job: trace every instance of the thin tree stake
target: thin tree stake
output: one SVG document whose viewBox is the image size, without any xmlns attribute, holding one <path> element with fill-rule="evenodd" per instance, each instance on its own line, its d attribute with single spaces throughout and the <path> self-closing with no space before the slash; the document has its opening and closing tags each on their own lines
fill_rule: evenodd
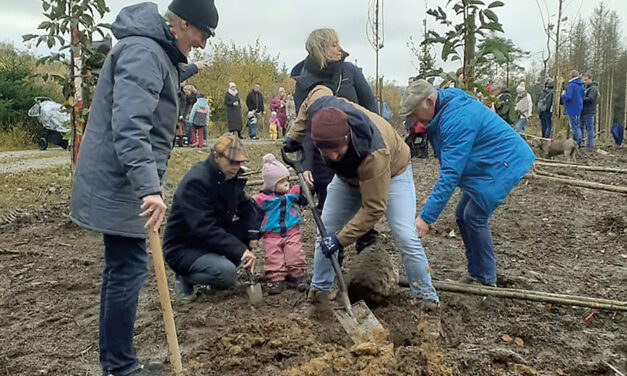
<svg viewBox="0 0 627 376">
<path fill-rule="evenodd" d="M 574 179 L 568 178 L 564 178 L 549 176 L 545 173 L 532 172 L 525 174 L 524 178 L 529 178 L 549 180 L 572 185 L 595 189 L 617 192 L 622 193 L 627 193 L 627 187 L 619 186 L 615 186 L 604 184 Z"/>
<path fill-rule="evenodd" d="M 499 297 L 545 302 L 575 306 L 584 306 L 599 309 L 627 311 L 627 302 L 613 300 L 590 298 L 540 292 L 528 290 L 491 287 L 480 285 L 470 285 L 450 282 L 434 281 L 433 284 L 437 290 L 444 291 L 464 293 L 468 293 L 478 295 L 487 295 Z"/>
<path fill-rule="evenodd" d="M 556 167 L 574 168 L 579 169 L 594 171 L 609 172 L 623 173 L 627 173 L 627 169 L 608 167 L 579 165 L 562 163 L 560 162 L 549 162 L 535 161 L 534 164 L 539 166 Z"/>
</svg>

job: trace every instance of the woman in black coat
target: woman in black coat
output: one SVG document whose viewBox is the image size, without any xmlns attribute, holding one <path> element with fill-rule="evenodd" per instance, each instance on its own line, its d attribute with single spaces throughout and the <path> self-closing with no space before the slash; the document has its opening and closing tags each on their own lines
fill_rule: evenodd
<svg viewBox="0 0 627 376">
<path fill-rule="evenodd" d="M 306 42 L 307 57 L 292 69 L 291 76 L 295 81 L 294 101 L 298 112 L 303 101 L 314 87 L 318 85 L 324 85 L 331 89 L 336 96 L 341 97 L 358 104 L 373 112 L 378 113 L 375 97 L 360 68 L 345 60 L 349 54 L 341 49 L 337 33 L 332 29 L 325 29 L 312 30 Z M 322 211 L 326 197 L 327 187 L 334 175 L 333 171 L 326 165 L 320 154 L 314 147 L 308 134 L 304 141 L 305 160 L 303 164 L 305 180 L 312 185 L 318 198 L 317 210 Z M 373 233 L 369 233 L 363 236 L 365 243 L 358 241 L 358 247 L 371 243 L 373 239 Z"/>
<path fill-rule="evenodd" d="M 224 103 L 226 109 L 228 132 L 237 132 L 237 134 L 240 139 L 242 138 L 241 133 L 243 122 L 242 124 L 241 105 L 237 89 L 234 82 L 229 83 L 229 88 L 225 94 Z"/>
</svg>

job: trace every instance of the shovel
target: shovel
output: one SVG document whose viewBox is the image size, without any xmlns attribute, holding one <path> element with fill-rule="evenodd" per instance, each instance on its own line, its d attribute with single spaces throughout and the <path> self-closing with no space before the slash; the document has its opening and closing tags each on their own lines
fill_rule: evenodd
<svg viewBox="0 0 627 376">
<path fill-rule="evenodd" d="M 329 258 L 338 281 L 339 291 L 339 295 L 342 301 L 343 309 L 338 308 L 334 309 L 334 314 L 346 332 L 350 335 L 352 340 L 357 344 L 373 340 L 377 332 L 381 333 L 384 329 L 381 324 L 370 310 L 363 300 L 351 305 L 345 283 L 337 257 L 337 253 L 335 253 Z M 289 158 L 288 154 L 282 147 L 281 151 L 284 162 L 294 168 L 299 180 L 300 186 L 310 208 L 321 237 L 325 237 L 327 232 L 314 204 L 310 189 L 304 178 L 302 164 L 304 157 L 302 150 L 296 153 L 299 159 L 293 159 Z"/>
<path fill-rule="evenodd" d="M 245 290 L 251 304 L 256 306 L 262 302 L 262 291 L 261 284 L 255 281 L 254 277 L 250 270 L 246 268 L 245 270 L 247 278 L 248 279 L 244 282 L 245 286 Z"/>
<path fill-rule="evenodd" d="M 177 375 L 182 374 L 182 364 L 177 335 L 173 316 L 173 312 L 169 294 L 161 243 L 158 232 L 149 230 L 149 244 L 151 249 L 160 301 L 162 310 L 162 314 L 164 323 L 172 370 Z"/>
</svg>

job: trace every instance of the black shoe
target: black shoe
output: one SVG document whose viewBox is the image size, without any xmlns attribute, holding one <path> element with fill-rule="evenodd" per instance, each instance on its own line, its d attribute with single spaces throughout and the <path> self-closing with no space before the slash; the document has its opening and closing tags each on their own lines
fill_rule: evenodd
<svg viewBox="0 0 627 376">
<path fill-rule="evenodd" d="M 279 294 L 285 290 L 285 282 L 283 281 L 278 281 L 274 282 L 269 282 L 267 286 L 268 286 L 268 290 L 267 290 L 269 295 L 274 295 Z"/>
<path fill-rule="evenodd" d="M 371 245 L 375 243 L 379 234 L 379 232 L 374 229 L 371 229 L 365 234 L 358 239 L 357 238 L 356 245 L 356 249 L 357 253 L 359 253 L 366 248 Z"/>
<path fill-rule="evenodd" d="M 308 286 L 303 277 L 298 277 L 294 278 L 290 277 L 286 277 L 286 287 L 289 289 L 294 289 L 300 292 L 304 292 L 308 290 Z"/>
<path fill-rule="evenodd" d="M 166 376 L 167 374 L 164 366 L 160 363 L 150 363 L 152 364 L 145 365 L 141 364 L 139 368 L 126 376 Z M 115 373 L 109 372 L 103 372 L 103 376 L 117 376 Z"/>
<path fill-rule="evenodd" d="M 181 304 L 188 304 L 192 302 L 196 299 L 197 295 L 194 294 L 193 285 L 185 281 L 184 277 L 178 274 L 175 274 L 175 282 L 174 284 L 176 296 L 175 300 Z"/>
</svg>

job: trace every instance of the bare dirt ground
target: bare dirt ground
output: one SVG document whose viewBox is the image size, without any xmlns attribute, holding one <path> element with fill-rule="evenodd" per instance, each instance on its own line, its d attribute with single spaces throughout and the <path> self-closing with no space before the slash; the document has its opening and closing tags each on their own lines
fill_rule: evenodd
<svg viewBox="0 0 627 376">
<path fill-rule="evenodd" d="M 241 291 L 230 294 L 203 293 L 194 304 L 173 306 L 184 365 L 191 375 L 504 375 L 615 375 L 603 362 L 627 372 L 627 313 L 595 311 L 585 308 L 441 292 L 444 337 L 435 342 L 425 341 L 418 329 L 417 311 L 402 288 L 398 294 L 372 310 L 389 332 L 390 343 L 378 343 L 366 348 L 355 348 L 337 322 L 311 322 L 298 311 L 305 295 L 291 291 L 264 299 L 264 305 L 253 309 Z M 67 220 L 68 207 L 66 203 L 47 207 L 0 227 L 0 375 L 99 375 L 98 346 L 99 283 L 102 264 L 101 236 L 78 229 Z M 522 180 L 491 219 L 500 286 L 627 301 L 627 195 L 538 180 Z M 464 274 L 466 263 L 458 235 L 453 237 L 456 194 L 424 241 L 435 280 L 458 279 Z M 135 338 L 140 359 L 166 360 L 167 350 L 155 280 L 152 271 L 139 299 Z M 438 165 L 435 159 L 414 159 L 413 166 L 419 208 L 436 180 Z M 582 163 L 626 168 L 627 149 L 605 148 L 611 155 L 585 154 L 578 159 Z M 551 169 L 581 179 L 627 186 L 627 177 L 623 174 Z M 388 228 L 382 221 L 376 227 L 383 232 L 376 246 L 398 260 Z M 315 228 L 310 216 L 304 217 L 303 236 L 306 252 L 311 256 Z M 355 256 L 354 247 L 347 248 L 347 267 Z M 503 335 L 522 339 L 517 343 L 503 341 Z"/>
</svg>

